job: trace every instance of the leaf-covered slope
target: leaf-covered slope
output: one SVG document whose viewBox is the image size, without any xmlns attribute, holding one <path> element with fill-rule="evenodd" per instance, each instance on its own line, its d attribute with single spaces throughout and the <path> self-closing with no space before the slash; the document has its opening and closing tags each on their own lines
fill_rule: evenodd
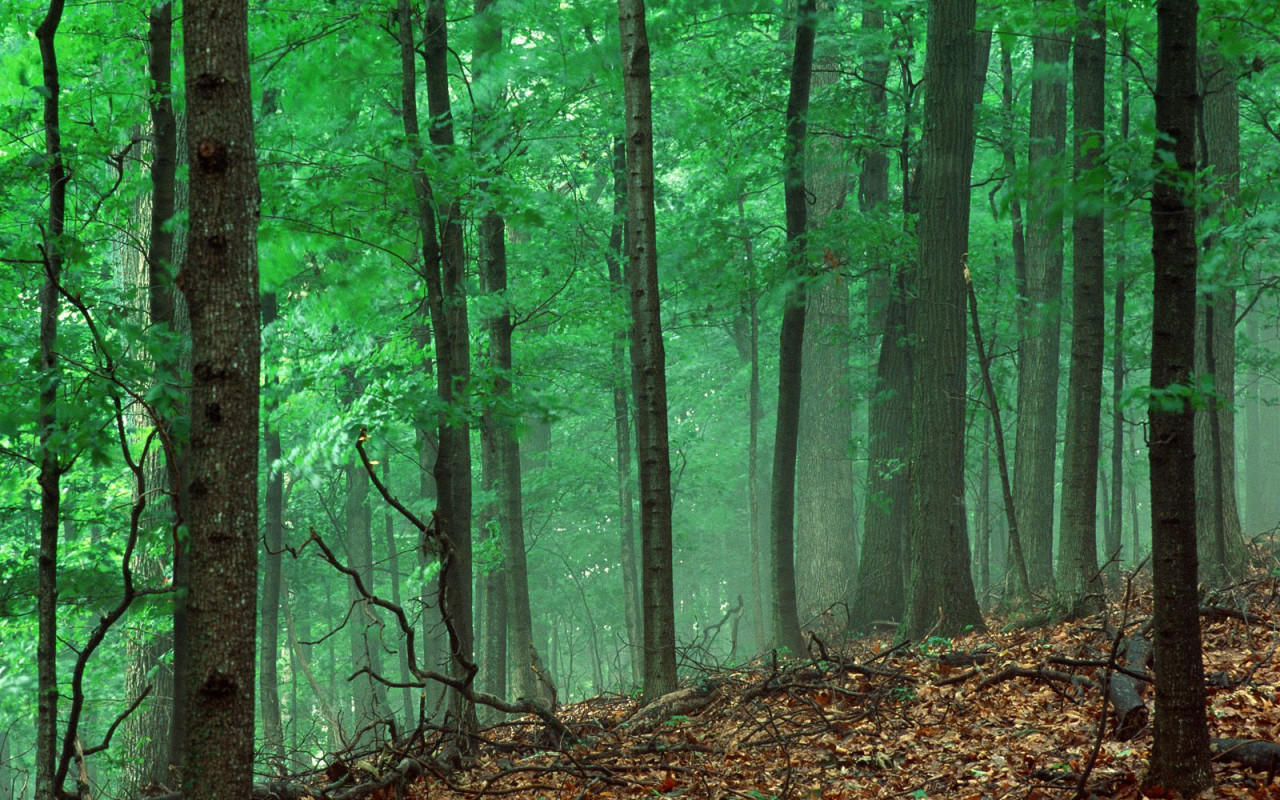
<svg viewBox="0 0 1280 800">
<path fill-rule="evenodd" d="M 1149 597 L 1123 608 L 1114 603 L 1104 614 L 1051 627 L 1017 628 L 893 649 L 886 638 L 859 640 L 839 649 L 815 640 L 807 661 L 762 662 L 700 676 L 653 714 L 626 698 L 597 698 L 560 709 L 564 720 L 581 740 L 556 750 L 536 722 L 518 721 L 491 728 L 475 759 L 461 766 L 438 753 L 393 754 L 365 762 L 345 775 L 331 771 L 328 796 L 392 796 L 396 782 L 408 797 L 457 798 L 697 797 L 702 798 L 979 798 L 1074 797 L 1084 776 L 1085 796 L 1136 798 L 1151 736 L 1147 728 L 1128 741 L 1117 740 L 1114 717 L 1102 699 L 1116 631 L 1140 635 L 1150 615 Z M 1277 659 L 1276 580 L 1266 577 L 1207 599 L 1203 615 L 1212 735 L 1226 739 L 1280 740 L 1280 712 L 1276 711 Z M 1266 772 L 1250 772 L 1231 751 L 1217 756 L 1217 797 L 1273 797 Z M 398 765 L 404 777 L 390 781 Z"/>
</svg>

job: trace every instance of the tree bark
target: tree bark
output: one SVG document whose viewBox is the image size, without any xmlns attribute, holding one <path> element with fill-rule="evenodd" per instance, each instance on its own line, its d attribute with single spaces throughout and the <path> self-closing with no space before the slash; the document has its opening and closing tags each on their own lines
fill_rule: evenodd
<svg viewBox="0 0 1280 800">
<path fill-rule="evenodd" d="M 650 57 L 643 0 L 618 0 L 626 113 L 627 214 L 624 238 L 628 255 L 627 274 L 631 297 L 631 346 L 635 400 L 640 494 L 642 551 L 642 607 L 644 639 L 643 701 L 651 702 L 676 688 L 675 642 L 672 561 L 672 507 L 664 346 L 661 327 L 654 198 L 654 162 L 651 108 Z"/>
<path fill-rule="evenodd" d="M 1071 353 L 1063 465 L 1063 502 L 1061 512 L 1058 587 L 1064 605 L 1072 615 L 1084 615 L 1101 606 L 1103 595 L 1097 561 L 1097 506 L 1105 327 L 1103 194 L 1105 178 L 1096 167 L 1103 143 L 1105 116 L 1105 0 L 1075 0 L 1078 19 L 1073 49 L 1074 129 L 1073 133 L 1074 183 L 1078 199 L 1072 223 L 1072 245 L 1074 269 Z"/>
<path fill-rule="evenodd" d="M 1197 482 L 1203 502 L 1198 508 L 1197 526 L 1202 579 L 1219 584 L 1241 576 L 1247 557 L 1236 492 L 1235 401 L 1236 356 L 1235 333 L 1237 311 L 1235 286 L 1241 278 L 1240 248 L 1228 237 L 1213 233 L 1206 237 L 1203 271 L 1207 283 L 1218 288 L 1197 306 L 1197 342 L 1196 374 L 1211 376 L 1213 393 L 1205 409 L 1196 413 Z M 1224 226 L 1234 223 L 1240 181 L 1238 68 L 1214 48 L 1202 57 L 1203 89 L 1200 134 L 1203 163 L 1214 183 L 1216 202 L 1205 204 L 1204 212 Z"/>
<path fill-rule="evenodd" d="M 839 268 L 848 255 L 833 242 L 823 258 L 827 274 L 818 281 L 809 299 L 803 341 L 796 477 L 795 538 L 795 562 L 798 614 L 805 621 L 839 605 L 842 623 L 852 597 L 858 570 L 857 531 L 854 496 L 852 391 L 850 385 L 850 354 L 851 328 L 848 284 Z M 814 177 L 806 181 L 814 199 L 807 226 L 816 232 L 845 205 L 847 173 L 838 136 L 822 135 L 808 137 L 806 160 Z M 819 93 L 835 85 L 839 67 L 832 55 L 823 55 L 814 69 L 812 88 Z"/>
<path fill-rule="evenodd" d="M 1057 442 L 1056 437 L 1060 364 L 1060 307 L 1062 298 L 1064 169 L 1068 40 L 1057 30 L 1047 29 L 1034 39 L 1028 175 L 1032 176 L 1028 186 L 1024 326 L 1020 333 L 1017 437 L 1015 446 L 1014 487 L 1018 528 L 1025 546 L 1032 592 L 1053 587 L 1053 532 Z M 1041 5 L 1051 5 L 1056 0 L 1042 0 Z"/>
<path fill-rule="evenodd" d="M 613 399 L 617 488 L 619 511 L 619 556 L 622 570 L 624 614 L 630 657 L 631 678 L 634 685 L 641 685 L 643 678 L 643 632 L 635 549 L 635 530 L 632 461 L 631 407 L 628 398 L 628 387 L 631 383 L 626 351 L 629 336 L 627 327 L 619 327 L 610 343 L 613 372 Z M 613 181 L 613 221 L 606 253 L 608 275 L 615 298 L 622 298 L 627 292 L 627 282 L 622 273 L 623 235 L 627 204 L 626 143 L 616 136 L 613 143 L 612 171 Z"/>
<path fill-rule="evenodd" d="M 801 0 L 796 11 L 795 43 L 786 116 L 785 168 L 784 189 L 789 287 L 784 302 L 779 351 L 779 385 L 771 495 L 771 547 L 775 572 L 773 588 L 774 634 L 776 647 L 787 649 L 794 658 L 805 653 L 798 617 L 794 552 L 796 468 L 801 401 L 803 345 L 807 299 L 807 200 L 805 153 L 816 24 L 816 0 Z"/>
<path fill-rule="evenodd" d="M 1197 591 L 1196 508 L 1194 429 L 1190 379 L 1193 367 L 1197 256 L 1196 215 L 1191 177 L 1195 171 L 1195 119 L 1197 102 L 1197 3 L 1193 0 L 1160 0 L 1157 6 L 1158 35 L 1155 101 L 1157 137 L 1155 164 L 1159 166 L 1151 202 L 1153 232 L 1154 292 L 1151 368 L 1152 398 L 1148 409 L 1153 551 L 1153 639 L 1156 667 L 1153 743 L 1144 785 L 1193 795 L 1212 785 Z"/>
<path fill-rule="evenodd" d="M 190 800 L 249 796 L 253 782 L 254 684 L 258 515 L 259 375 L 259 289 L 256 243 L 259 198 L 248 53 L 246 2 L 193 0 L 185 6 L 184 23 L 190 200 L 189 252 L 178 282 L 187 301 L 192 328 L 192 416 L 190 428 L 190 564 L 189 625 L 201 636 L 191 637 L 183 795 Z"/>
<path fill-rule="evenodd" d="M 38 356 L 41 388 L 38 403 L 39 472 L 37 480 L 40 490 L 39 552 L 37 559 L 37 696 L 35 800 L 53 800 L 62 789 L 55 784 L 58 713 L 57 654 L 57 567 L 61 517 L 60 480 L 63 469 L 55 443 L 58 432 L 57 410 L 60 387 L 58 351 L 59 284 L 63 268 L 62 239 L 65 231 L 67 174 L 63 161 L 60 120 L 60 83 L 55 40 L 64 9 L 63 0 L 51 0 L 48 10 L 36 32 L 42 63 L 43 93 L 43 121 L 49 202 L 42 243 L 43 279 L 39 292 L 40 318 Z"/>
<path fill-rule="evenodd" d="M 918 230 L 919 264 L 910 471 L 911 576 L 906 613 L 900 632 L 904 637 L 917 638 L 932 630 L 943 637 L 984 626 L 972 584 L 964 498 L 964 442 L 967 365 L 965 315 L 965 277 L 970 201 L 970 178 L 974 149 L 974 104 L 981 98 L 974 76 L 979 50 L 975 31 L 975 0 L 930 0 L 925 77 L 924 133 L 922 142 L 921 211 Z"/>
</svg>

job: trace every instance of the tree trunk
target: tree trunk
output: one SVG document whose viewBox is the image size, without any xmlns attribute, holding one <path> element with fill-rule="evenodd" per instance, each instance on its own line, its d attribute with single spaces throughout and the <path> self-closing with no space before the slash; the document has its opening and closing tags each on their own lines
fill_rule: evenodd
<svg viewBox="0 0 1280 800">
<path fill-rule="evenodd" d="M 631 347 L 636 416 L 642 539 L 642 608 L 644 639 L 644 702 L 651 702 L 676 688 L 674 609 L 673 604 L 671 479 L 669 454 L 665 357 L 661 327 L 655 225 L 653 140 L 651 110 L 650 57 L 643 0 L 618 0 L 626 113 L 627 214 L 624 238 L 628 257 L 627 274 L 631 297 Z"/>
<path fill-rule="evenodd" d="M 1193 0 L 1162 0 L 1157 4 L 1158 40 L 1155 100 L 1157 137 L 1156 165 L 1167 164 L 1157 173 L 1151 204 L 1153 232 L 1154 296 L 1151 367 L 1152 399 L 1149 406 L 1154 619 L 1153 640 L 1156 667 L 1153 743 L 1144 785 L 1194 795 L 1212 785 L 1197 590 L 1196 490 L 1193 409 L 1188 389 L 1193 368 L 1197 257 L 1196 216 L 1191 178 L 1195 170 L 1195 122 L 1197 97 L 1197 3 Z"/>
<path fill-rule="evenodd" d="M 263 421 L 264 456 L 267 463 L 267 476 L 264 503 L 264 527 L 265 567 L 261 591 L 260 666 L 259 687 L 265 751 L 263 756 L 277 776 L 285 774 L 284 746 L 277 664 L 280 652 L 279 627 L 281 596 L 284 511 L 282 444 L 279 429 L 271 418 L 278 405 L 277 393 L 271 391 L 263 400 Z M 261 299 L 263 331 L 275 323 L 278 317 L 278 304 L 276 292 L 264 292 Z"/>
<path fill-rule="evenodd" d="M 1056 460 L 1056 434 L 1060 361 L 1060 313 L 1063 264 L 1063 206 L 1068 42 L 1057 30 L 1046 30 L 1033 41 L 1032 87 L 1028 173 L 1031 177 L 1027 210 L 1025 301 L 1020 334 L 1017 437 L 1015 446 L 1014 485 L 1018 529 L 1026 548 L 1028 570 L 1032 592 L 1053 586 L 1053 537 Z M 1051 5 L 1054 0 L 1047 0 L 1039 5 Z"/>
<path fill-rule="evenodd" d="M 611 341 L 611 353 L 613 372 L 613 400 L 620 545 L 619 553 L 624 591 L 623 603 L 632 683 L 638 687 L 643 681 L 643 633 L 635 550 L 635 532 L 632 459 L 631 412 L 627 388 L 630 382 L 626 351 L 629 334 L 626 326 L 620 326 Z M 606 253 L 608 275 L 614 296 L 621 306 L 627 290 L 626 280 L 622 273 L 623 233 L 627 202 L 626 144 L 622 139 L 615 137 L 613 144 L 612 172 L 613 180 L 613 221 Z"/>
<path fill-rule="evenodd" d="M 1205 238 L 1205 282 L 1218 288 L 1197 306 L 1197 331 L 1204 333 L 1197 345 L 1196 374 L 1211 376 L 1213 397 L 1196 416 L 1197 482 L 1203 502 L 1198 508 L 1199 554 L 1203 579 L 1219 584 L 1241 576 L 1247 558 L 1236 493 L 1235 403 L 1236 349 L 1235 345 L 1236 285 L 1241 278 L 1240 250 L 1231 238 L 1215 234 Z M 1213 49 L 1201 60 L 1204 78 L 1200 136 L 1204 166 L 1210 171 L 1219 196 L 1216 203 L 1203 209 L 1225 226 L 1234 223 L 1240 182 L 1238 67 Z"/>
<path fill-rule="evenodd" d="M 60 386 L 58 351 L 59 284 L 63 267 L 62 240 L 65 229 L 67 176 L 62 155 L 60 116 L 60 84 L 55 42 L 64 7 L 62 0 L 51 0 L 49 8 L 36 33 L 41 55 L 44 94 L 43 115 L 49 203 L 42 244 L 44 280 L 39 291 L 40 318 L 38 363 L 41 375 L 37 425 L 39 440 L 40 533 L 37 565 L 37 678 L 36 767 L 35 800 L 53 800 L 62 789 L 55 785 L 58 692 L 57 675 L 57 573 L 60 524 L 60 480 L 63 469 L 55 444 L 58 425 L 57 410 Z"/>
<path fill-rule="evenodd" d="M 796 468 L 801 401 L 803 344 L 807 301 L 807 198 L 805 154 L 816 23 L 816 0 L 801 0 L 795 15 L 795 45 L 786 115 L 785 172 L 784 193 L 788 255 L 788 282 L 780 334 L 778 403 L 771 491 L 771 547 L 775 573 L 773 589 L 774 633 L 776 647 L 787 649 L 794 658 L 805 652 L 798 619 L 794 550 Z"/>
<path fill-rule="evenodd" d="M 344 466 L 346 478 L 345 517 L 348 567 L 357 573 L 365 589 L 372 594 L 376 593 L 372 536 L 371 513 L 368 503 L 370 480 L 365 467 L 353 453 L 353 460 Z M 347 579 L 349 614 L 346 624 L 349 644 L 348 675 L 363 670 L 383 676 L 381 627 L 376 608 L 357 588 L 354 579 Z M 353 725 L 353 740 L 358 748 L 365 748 L 377 740 L 377 725 L 384 716 L 385 686 L 366 673 L 359 675 L 348 683 L 354 710 Z M 353 404 L 363 391 L 357 385 L 350 399 Z M 354 382 L 354 377 L 348 374 L 348 380 Z"/>
<path fill-rule="evenodd" d="M 922 147 L 921 210 L 918 232 L 919 256 L 917 334 L 913 383 L 910 476 L 911 575 L 906 614 L 900 631 L 907 638 L 918 638 L 931 631 L 946 637 L 984 626 L 972 584 L 965 508 L 964 440 L 967 362 L 965 349 L 966 265 L 970 200 L 970 178 L 974 148 L 974 104 L 981 97 L 974 72 L 979 60 L 974 0 L 930 0 L 925 77 L 926 90 Z"/>
<path fill-rule="evenodd" d="M 1069 613 L 1083 616 L 1100 607 L 1104 596 L 1097 563 L 1097 505 L 1105 326 L 1104 269 L 1104 223 L 1102 206 L 1094 200 L 1085 201 L 1096 205 L 1078 204 L 1073 215 L 1072 244 L 1074 266 L 1071 353 L 1064 452 L 1058 588 Z M 1105 109 L 1105 0 L 1075 0 L 1079 19 L 1075 33 L 1073 78 L 1074 98 L 1074 184 L 1077 198 L 1100 198 L 1104 192 L 1105 176 L 1096 168 L 1104 137 Z"/>
<path fill-rule="evenodd" d="M 875 383 L 869 398 L 869 436 L 864 538 L 853 615 L 853 627 L 861 628 L 874 621 L 900 621 L 905 610 L 906 568 L 909 563 L 903 556 L 904 542 L 908 535 L 909 481 L 908 463 L 912 422 L 912 380 L 914 347 L 908 334 L 909 298 L 905 273 L 909 267 L 900 265 L 889 301 L 876 369 Z"/>
<path fill-rule="evenodd" d="M 839 605 L 842 624 L 853 593 L 857 571 L 857 538 L 851 451 L 853 435 L 849 365 L 851 332 L 848 283 L 840 273 L 840 264 L 849 256 L 833 244 L 824 261 L 828 274 L 818 282 L 809 299 L 803 342 L 795 517 L 795 562 L 798 616 L 807 620 Z M 845 204 L 847 178 L 839 139 L 831 135 L 808 137 L 806 158 L 814 178 L 807 181 L 814 200 L 808 227 L 816 231 Z M 819 92 L 835 84 L 839 65 L 827 54 L 814 70 L 812 88 Z"/>
<path fill-rule="evenodd" d="M 190 228 L 187 260 L 179 278 L 191 318 L 193 375 L 190 435 L 190 567 L 189 626 L 201 636 L 191 638 L 183 796 L 191 800 L 249 796 L 253 782 L 254 684 L 258 515 L 259 377 L 259 287 L 256 246 L 259 194 L 255 155 L 247 35 L 247 5 L 242 1 L 191 0 L 185 7 L 184 23 L 190 200 Z"/>
</svg>

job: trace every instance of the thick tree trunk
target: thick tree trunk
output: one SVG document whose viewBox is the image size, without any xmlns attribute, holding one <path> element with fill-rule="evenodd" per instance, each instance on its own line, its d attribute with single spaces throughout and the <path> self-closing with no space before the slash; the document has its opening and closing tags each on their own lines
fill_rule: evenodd
<svg viewBox="0 0 1280 800">
<path fill-rule="evenodd" d="M 903 558 L 904 542 L 908 536 L 909 480 L 908 460 L 911 437 L 913 345 L 908 333 L 909 297 L 907 290 L 906 265 L 901 265 L 890 296 L 876 370 L 875 384 L 869 399 L 869 442 L 864 535 L 853 615 L 853 626 L 860 628 L 874 621 L 900 621 L 905 610 L 906 576 L 909 560 Z"/>
<path fill-rule="evenodd" d="M 1104 271 L 1104 223 L 1102 206 L 1087 207 L 1081 202 L 1073 214 L 1072 243 L 1074 269 L 1071 353 L 1063 466 L 1060 554 L 1057 573 L 1059 593 L 1070 613 L 1083 615 L 1100 606 L 1104 595 L 1097 562 L 1097 505 L 1105 326 Z M 1074 97 L 1074 184 L 1077 198 L 1097 198 L 1103 194 L 1105 178 L 1096 168 L 1103 142 L 1105 115 L 1105 2 L 1101 0 L 1075 0 L 1079 21 L 1075 34 L 1073 79 Z"/>
<path fill-rule="evenodd" d="M 1028 169 L 1031 179 L 1027 209 L 1025 306 L 1020 334 L 1017 437 L 1015 446 L 1014 489 L 1019 532 L 1025 545 L 1032 592 L 1053 586 L 1053 538 L 1060 358 L 1060 321 L 1063 263 L 1063 203 L 1068 41 L 1059 31 L 1050 29 L 1033 39 L 1032 88 Z"/>
<path fill-rule="evenodd" d="M 925 73 L 926 91 L 922 147 L 921 212 L 918 231 L 919 257 L 917 332 L 913 384 L 910 477 L 911 575 L 906 616 L 900 629 L 907 638 L 919 638 L 929 631 L 946 636 L 984 626 L 972 584 L 964 498 L 964 442 L 967 362 L 965 349 L 966 263 L 970 201 L 970 178 L 974 148 L 974 104 L 981 98 L 974 72 L 979 60 L 974 0 L 931 0 Z"/>
<path fill-rule="evenodd" d="M 1236 349 L 1235 345 L 1236 287 L 1241 278 L 1240 250 L 1230 238 L 1213 234 L 1205 240 L 1204 281 L 1218 288 L 1197 307 L 1197 334 L 1196 374 L 1212 376 L 1212 395 L 1207 408 L 1196 413 L 1197 483 L 1203 503 L 1198 506 L 1197 527 L 1202 578 L 1218 584 L 1240 576 L 1247 558 L 1236 492 L 1235 401 Z M 1203 91 L 1200 132 L 1203 166 L 1209 169 L 1220 199 L 1204 212 L 1216 215 L 1223 226 L 1232 224 L 1240 186 L 1239 95 L 1235 75 L 1238 68 L 1213 50 L 1202 59 Z"/>
<path fill-rule="evenodd" d="M 848 283 L 839 271 L 848 254 L 833 243 L 824 257 L 825 277 L 818 282 L 809 299 L 803 343 L 795 514 L 795 562 L 798 616 L 805 621 L 838 606 L 839 622 L 844 624 L 855 585 L 858 558 L 852 449 L 853 421 L 850 381 L 850 353 L 851 329 Z M 806 159 L 813 177 L 806 182 L 814 200 L 807 226 L 818 232 L 832 214 L 844 207 L 847 190 L 847 172 L 838 137 L 823 135 L 808 137 Z M 835 86 L 839 67 L 834 58 L 825 54 L 813 70 L 812 90 L 821 96 L 824 89 Z"/>
<path fill-rule="evenodd" d="M 786 293 L 780 334 L 778 403 L 770 504 L 771 546 L 775 573 L 773 589 L 774 633 L 776 647 L 787 649 L 793 657 L 805 653 L 798 617 L 794 553 L 796 466 L 801 405 L 803 344 L 807 301 L 807 203 L 805 154 L 816 23 L 816 0 L 801 0 L 796 11 L 795 44 L 786 117 L 785 170 L 784 189 L 789 287 Z"/>
<path fill-rule="evenodd" d="M 1197 258 L 1196 215 L 1191 178 L 1195 170 L 1195 121 L 1197 101 L 1197 3 L 1193 0 L 1160 0 L 1157 7 L 1158 39 L 1155 100 L 1157 136 L 1156 164 L 1167 164 L 1157 175 L 1151 202 L 1155 278 L 1151 366 L 1152 399 L 1149 406 L 1154 618 L 1153 639 L 1156 668 L 1153 743 L 1144 785 L 1194 795 L 1212 785 L 1197 590 L 1196 494 L 1193 407 L 1187 391 L 1193 369 Z"/>
<path fill-rule="evenodd" d="M 188 256 L 178 280 L 190 310 L 193 366 L 190 437 L 190 565 L 189 626 L 201 635 L 191 638 L 183 796 L 191 800 L 249 796 L 253 783 L 254 681 L 258 517 L 259 391 L 259 289 L 256 246 L 259 194 L 255 153 L 247 36 L 247 5 L 241 1 L 189 0 L 184 12 L 190 213 Z"/>
<path fill-rule="evenodd" d="M 661 326 L 657 262 L 654 193 L 654 154 L 651 110 L 650 57 L 643 0 L 618 0 L 626 116 L 627 207 L 625 237 L 632 317 L 631 348 L 635 399 L 640 495 L 642 547 L 642 607 L 644 639 L 644 701 L 651 702 L 676 688 L 675 638 L 673 598 L 671 488 L 664 347 Z"/>
</svg>

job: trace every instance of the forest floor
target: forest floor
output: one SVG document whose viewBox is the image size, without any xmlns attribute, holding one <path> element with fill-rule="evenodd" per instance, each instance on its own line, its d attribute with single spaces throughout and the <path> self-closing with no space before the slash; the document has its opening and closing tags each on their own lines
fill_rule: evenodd
<svg viewBox="0 0 1280 800">
<path fill-rule="evenodd" d="M 438 757 L 426 762 L 388 753 L 383 770 L 401 774 L 368 796 L 374 798 L 664 798 L 1007 798 L 1142 797 L 1139 786 L 1152 738 L 1144 708 L 1129 717 L 1131 738 L 1121 739 L 1103 689 L 1110 676 L 1118 630 L 1140 634 L 1150 618 L 1150 596 L 1134 587 L 1135 598 L 1084 619 L 1032 628 L 1012 617 L 989 616 L 990 631 L 894 649 L 886 636 L 839 643 L 814 640 L 808 660 L 756 661 L 744 666 L 705 671 L 655 714 L 641 711 L 633 698 L 601 697 L 562 707 L 557 713 L 579 740 L 554 750 L 541 723 L 525 719 L 486 730 L 478 754 L 464 765 L 444 770 Z M 1257 576 L 1204 599 L 1202 621 L 1211 737 L 1280 742 L 1279 584 L 1273 575 Z M 1231 744 L 1216 744 L 1216 798 L 1280 797 L 1280 779 L 1239 764 Z"/>
</svg>

